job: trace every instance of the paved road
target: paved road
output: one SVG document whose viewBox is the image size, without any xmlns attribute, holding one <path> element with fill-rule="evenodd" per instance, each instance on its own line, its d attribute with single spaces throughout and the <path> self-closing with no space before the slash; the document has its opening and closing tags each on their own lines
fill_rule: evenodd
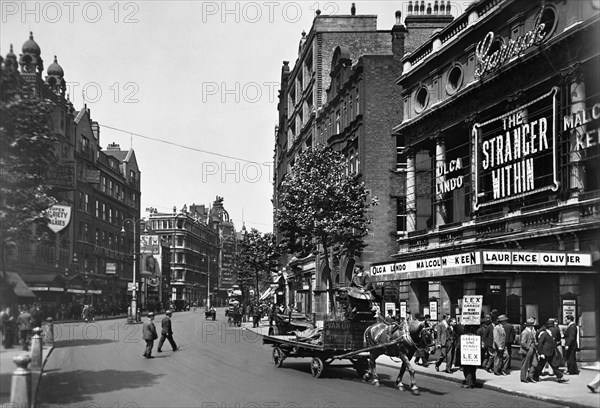
<svg viewBox="0 0 600 408">
<path fill-rule="evenodd" d="M 273 408 L 402 407 L 409 408 L 432 407 L 493 407 L 529 408 L 553 406 L 542 402 L 481 389 L 463 390 L 455 383 L 423 376 L 417 379 L 422 395 L 417 396 L 394 389 L 393 383 L 398 371 L 382 366 L 379 371 L 382 385 L 379 389 L 361 381 L 350 367 L 331 365 L 323 378 L 316 379 L 311 376 L 307 359 L 287 359 L 281 368 L 275 368 L 271 359 L 272 347 L 263 345 L 261 339 L 249 331 L 226 326 L 223 310 L 219 310 L 217 322 L 206 321 L 202 312 L 180 312 L 173 316 L 175 339 L 183 349 L 174 353 L 166 343 L 162 354 L 155 353 L 156 359 L 146 359 L 142 357 L 144 346 L 140 333 L 141 325 L 127 325 L 124 320 L 106 321 L 91 324 L 75 323 L 56 326 L 57 345 L 47 364 L 39 392 L 39 401 L 41 407 L 92 407 L 131 408 L 140 407 Z M 158 327 L 163 316 L 158 315 L 156 321 Z"/>
</svg>

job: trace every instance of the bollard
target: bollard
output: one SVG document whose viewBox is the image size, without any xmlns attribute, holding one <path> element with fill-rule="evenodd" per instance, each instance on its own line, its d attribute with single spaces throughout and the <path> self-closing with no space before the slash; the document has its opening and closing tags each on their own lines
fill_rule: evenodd
<svg viewBox="0 0 600 408">
<path fill-rule="evenodd" d="M 31 369 L 41 370 L 43 358 L 42 343 L 42 338 L 41 334 L 42 330 L 39 326 L 33 329 L 33 335 L 31 341 Z"/>
<path fill-rule="evenodd" d="M 31 360 L 30 356 L 26 354 L 23 354 L 12 358 L 17 367 L 13 373 L 12 377 L 10 403 L 18 407 L 30 407 L 31 383 L 31 372 L 27 367 Z"/>
<path fill-rule="evenodd" d="M 43 333 L 44 342 L 47 346 L 52 347 L 54 344 L 54 334 L 53 321 L 52 317 L 48 317 L 46 320 L 46 324 L 44 326 L 44 335 Z"/>
</svg>

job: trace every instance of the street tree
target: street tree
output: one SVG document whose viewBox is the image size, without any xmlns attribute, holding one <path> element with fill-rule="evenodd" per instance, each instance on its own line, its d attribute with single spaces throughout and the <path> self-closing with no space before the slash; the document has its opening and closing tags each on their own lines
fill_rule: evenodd
<svg viewBox="0 0 600 408">
<path fill-rule="evenodd" d="M 237 282 L 243 290 L 254 286 L 256 296 L 259 296 L 261 286 L 265 286 L 266 282 L 270 281 L 270 273 L 277 270 L 277 261 L 279 257 L 274 235 L 270 233 L 263 234 L 254 228 L 244 234 L 241 244 L 241 250 L 235 259 L 235 272 L 237 276 Z"/>
<path fill-rule="evenodd" d="M 357 177 L 347 171 L 347 163 L 344 156 L 328 147 L 318 146 L 304 152 L 298 156 L 290 174 L 282 181 L 279 207 L 276 211 L 276 226 L 282 237 L 280 244 L 289 254 L 298 254 L 300 258 L 311 254 L 318 254 L 320 245 L 323 252 L 326 269 L 330 271 L 329 262 L 331 253 L 353 257 L 360 256 L 365 246 L 364 238 L 368 233 L 366 211 L 370 205 L 376 204 L 375 200 L 368 202 L 368 194 L 363 183 Z"/>
<path fill-rule="evenodd" d="M 0 101 L 0 179 L 0 233 L 3 246 L 31 238 L 31 226 L 36 223 L 47 224 L 46 211 L 56 201 L 51 192 L 50 174 L 48 170 L 56 160 L 54 152 L 57 139 L 50 126 L 50 116 L 55 106 L 52 101 L 40 98 L 27 90 L 22 91 L 20 87 L 8 87 L 12 82 L 4 70 L 1 83 L 3 89 L 11 89 L 10 93 L 3 92 L 3 97 Z"/>
</svg>

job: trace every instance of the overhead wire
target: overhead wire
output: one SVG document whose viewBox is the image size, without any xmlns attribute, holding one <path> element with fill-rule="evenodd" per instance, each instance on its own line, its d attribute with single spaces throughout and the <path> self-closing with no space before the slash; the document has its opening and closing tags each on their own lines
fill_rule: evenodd
<svg viewBox="0 0 600 408">
<path fill-rule="evenodd" d="M 207 154 L 225 158 L 235 160 L 242 161 L 248 163 L 259 164 L 263 164 L 263 163 L 253 160 L 246 159 L 201 149 L 173 142 L 166 140 L 148 136 L 104 124 L 100 124 L 101 127 L 128 134 L 131 136 L 134 136 L 149 140 L 155 141 L 189 150 Z"/>
</svg>

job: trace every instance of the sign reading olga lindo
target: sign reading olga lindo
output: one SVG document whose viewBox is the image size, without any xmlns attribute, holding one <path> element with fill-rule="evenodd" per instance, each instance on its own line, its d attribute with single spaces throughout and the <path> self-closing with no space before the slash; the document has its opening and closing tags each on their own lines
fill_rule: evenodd
<svg viewBox="0 0 600 408">
<path fill-rule="evenodd" d="M 491 205 L 547 190 L 555 191 L 559 188 L 557 158 L 556 125 L 558 88 L 554 87 L 551 91 L 533 101 L 505 114 L 482 123 L 473 126 L 475 167 L 475 185 L 476 193 L 475 208 Z"/>
</svg>

